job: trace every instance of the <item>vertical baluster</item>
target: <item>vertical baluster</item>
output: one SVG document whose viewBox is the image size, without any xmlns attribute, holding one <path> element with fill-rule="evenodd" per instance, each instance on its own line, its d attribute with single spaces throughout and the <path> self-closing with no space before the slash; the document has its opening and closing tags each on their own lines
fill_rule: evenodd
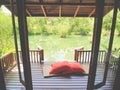
<svg viewBox="0 0 120 90">
<path fill-rule="evenodd" d="M 88 59 L 88 50 L 86 53 L 86 62 L 87 64 L 89 60 Z"/>
<path fill-rule="evenodd" d="M 37 54 L 38 54 L 36 49 L 35 51 L 35 55 L 36 61 L 38 64 Z"/>
<path fill-rule="evenodd" d="M 37 51 L 38 53 L 38 62 L 40 62 L 40 58 L 39 51 Z"/>
<path fill-rule="evenodd" d="M 35 62 L 34 59 L 34 52 L 32 50 L 32 58 L 33 64 Z"/>
<path fill-rule="evenodd" d="M 105 62 L 104 61 L 104 50 L 101 54 L 101 63 Z"/>
<path fill-rule="evenodd" d="M 37 57 L 37 52 L 35 50 L 35 56 L 36 64 L 38 62 Z"/>
<path fill-rule="evenodd" d="M 7 57 L 4 58 L 5 66 L 4 70 L 7 70 L 8 67 L 7 62 Z"/>
<path fill-rule="evenodd" d="M 98 58 L 97 63 L 100 63 L 100 50 L 98 53 Z"/>
<path fill-rule="evenodd" d="M 102 57 L 103 59 L 103 51 L 101 51 L 100 59 L 100 63 L 104 62 L 103 61 Z"/>
<path fill-rule="evenodd" d="M 20 58 L 22 65 L 23 63 L 22 60 L 23 62 L 22 57 L 22 52 L 20 50 Z"/>
<path fill-rule="evenodd" d="M 89 61 L 89 51 L 87 51 L 87 62 L 86 63 L 90 62 Z"/>
<path fill-rule="evenodd" d="M 100 50 L 98 53 L 98 63 L 100 63 Z"/>
<path fill-rule="evenodd" d="M 37 62 L 38 64 L 38 51 L 36 51 L 36 56 Z"/>
<path fill-rule="evenodd" d="M 40 64 L 42 61 L 41 62 L 42 58 L 42 48 L 39 52 L 40 56 L 39 54 L 40 58 Z"/>
<path fill-rule="evenodd" d="M 105 51 L 103 51 L 102 56 L 102 63 L 106 62 L 104 61 L 105 55 Z"/>
<path fill-rule="evenodd" d="M 84 57 L 82 59 L 82 63 L 84 63 L 85 56 L 84 58 L 85 51 L 84 53 L 82 50 L 82 55 L 80 56 Z"/>
<path fill-rule="evenodd" d="M 87 51 L 85 51 L 85 64 L 87 61 Z"/>
<path fill-rule="evenodd" d="M 89 62 L 90 64 L 91 56 L 91 49 L 89 52 Z"/>
<path fill-rule="evenodd" d="M 34 63 L 36 63 L 35 55 L 35 51 L 33 51 L 34 53 Z"/>
<path fill-rule="evenodd" d="M 31 54 L 31 61 L 33 64 L 33 52 L 31 51 L 30 50 Z"/>
<path fill-rule="evenodd" d="M 29 57 L 30 62 L 32 62 L 31 59 L 31 51 L 29 51 L 29 55 L 30 59 Z"/>
<path fill-rule="evenodd" d="M 79 62 L 82 63 L 82 60 L 80 55 L 81 53 L 81 51 L 77 52 L 78 54 Z"/>
</svg>

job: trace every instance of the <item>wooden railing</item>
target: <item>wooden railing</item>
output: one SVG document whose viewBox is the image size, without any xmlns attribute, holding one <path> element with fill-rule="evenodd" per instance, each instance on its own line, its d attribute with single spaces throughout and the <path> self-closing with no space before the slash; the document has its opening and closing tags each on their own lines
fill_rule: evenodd
<svg viewBox="0 0 120 90">
<path fill-rule="evenodd" d="M 91 50 L 84 50 L 83 46 L 82 48 L 78 49 L 75 49 L 75 51 L 74 60 L 81 63 L 90 63 L 91 55 Z M 100 50 L 98 56 L 98 63 L 104 63 L 105 61 L 106 55 L 106 51 L 104 50 Z"/>
<path fill-rule="evenodd" d="M 15 56 L 15 54 L 11 52 L 4 55 L 5 56 L 0 57 L 0 63 L 2 67 L 3 71 L 8 72 L 9 71 L 16 66 L 17 62 Z"/>
<path fill-rule="evenodd" d="M 33 63 L 42 63 L 44 60 L 44 50 L 43 49 L 40 49 L 36 50 L 29 50 L 30 62 Z M 19 52 L 19 58 L 21 64 L 22 62 L 22 54 L 20 50 Z"/>
<path fill-rule="evenodd" d="M 90 63 L 91 57 L 91 50 L 84 50 L 84 47 L 82 47 L 78 49 L 75 49 L 74 60 L 81 63 Z M 112 54 L 111 55 L 109 62 L 109 65 L 112 69 L 117 70 L 118 64 L 118 57 Z M 105 61 L 107 53 L 105 50 L 100 50 L 98 56 L 98 63 L 105 63 Z"/>
<path fill-rule="evenodd" d="M 9 53 L 4 55 L 5 56 L 0 57 L 0 63 L 2 67 L 3 70 L 7 72 L 11 70 L 17 63 L 16 56 L 16 54 L 12 52 Z M 84 50 L 84 48 L 82 47 L 79 49 L 75 49 L 75 53 L 74 58 L 77 62 L 84 63 L 90 63 L 91 55 L 91 50 Z M 44 51 L 43 49 L 40 49 L 36 50 L 29 50 L 30 60 L 31 63 L 42 63 L 44 60 Z M 106 51 L 104 50 L 100 50 L 99 52 L 98 59 L 98 63 L 104 63 L 105 61 L 106 55 Z M 110 62 L 111 60 L 116 62 L 109 63 L 111 64 L 109 65 L 113 66 L 114 70 L 115 69 L 117 64 L 118 64 L 116 61 L 118 57 L 117 57 L 113 55 L 111 55 Z M 21 64 L 22 62 L 22 54 L 20 50 L 19 52 L 19 58 Z"/>
</svg>

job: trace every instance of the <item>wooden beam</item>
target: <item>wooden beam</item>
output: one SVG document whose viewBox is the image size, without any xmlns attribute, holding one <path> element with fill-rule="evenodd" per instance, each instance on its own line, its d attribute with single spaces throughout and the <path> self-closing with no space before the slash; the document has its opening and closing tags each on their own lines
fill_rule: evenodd
<svg viewBox="0 0 120 90">
<path fill-rule="evenodd" d="M 91 13 L 90 13 L 88 17 L 90 17 L 94 14 L 96 9 L 93 9 Z"/>
<path fill-rule="evenodd" d="M 98 57 L 100 44 L 102 27 L 103 16 L 104 8 L 104 0 L 96 0 L 96 13 L 94 21 L 94 30 L 92 44 L 92 50 L 91 57 L 90 66 L 88 80 L 87 90 L 94 90 L 95 87 L 94 86 L 96 73 L 97 67 Z"/>
<path fill-rule="evenodd" d="M 27 14 L 30 16 L 32 16 L 28 9 L 26 9 Z"/>
<path fill-rule="evenodd" d="M 104 70 L 105 74 L 104 72 L 104 79 L 103 77 L 104 84 L 106 81 L 108 71 L 109 63 L 109 62 L 112 50 L 112 48 L 114 37 L 115 29 L 117 17 L 117 13 L 118 7 L 117 8 L 118 4 L 118 0 L 115 0 L 114 9 L 113 15 L 112 22 L 111 30 L 109 43 L 108 47 L 108 51 L 106 52 L 108 52 L 106 57 L 106 61 L 105 72 Z"/>
<path fill-rule="evenodd" d="M 47 16 L 43 5 L 41 5 L 41 8 L 45 17 Z"/>
<path fill-rule="evenodd" d="M 59 17 L 61 17 L 62 8 L 60 4 L 59 9 Z"/>
<path fill-rule="evenodd" d="M 79 6 L 77 5 L 84 6 L 95 6 L 95 3 L 52 3 L 48 2 L 50 3 L 42 2 L 25 2 L 26 5 L 68 5 L 77 6 L 75 5 Z M 2 2 L 2 4 L 7 5 L 9 5 L 9 2 L 4 2 L 6 1 Z M 110 4 L 108 5 L 107 3 L 106 5 L 110 6 Z M 16 2 L 13 3 L 16 4 Z M 112 3 L 112 5 L 113 5 L 113 4 Z"/>
<path fill-rule="evenodd" d="M 14 35 L 14 40 L 15 44 L 14 42 L 15 46 L 16 54 L 17 62 L 18 66 L 17 64 L 18 67 L 19 79 L 20 80 L 22 80 L 21 71 L 19 58 L 18 49 L 18 44 L 17 39 L 18 41 L 17 37 L 16 28 L 15 22 L 14 9 L 13 0 L 11 0 L 10 6 L 11 4 L 11 9 L 12 13 L 11 11 L 12 15 L 12 22 Z"/>
<path fill-rule="evenodd" d="M 2 1 L 0 0 L 0 8 L 2 4 Z"/>
<path fill-rule="evenodd" d="M 75 9 L 74 17 L 76 17 L 78 12 L 80 8 L 80 6 L 77 6 L 76 11 Z"/>
<path fill-rule="evenodd" d="M 47 14 L 47 16 L 52 17 L 58 17 L 58 14 Z M 78 15 L 75 17 L 88 17 L 88 14 L 83 14 L 82 15 Z M 43 14 L 34 14 L 32 15 L 36 17 L 45 16 Z M 62 16 L 67 17 L 73 17 L 73 14 L 70 15 L 62 14 Z"/>
<path fill-rule="evenodd" d="M 56 2 L 58 3 L 45 2 L 25 2 L 26 5 L 66 5 L 77 6 L 75 5 L 79 6 L 77 5 L 84 6 L 95 6 L 95 2 L 91 3 L 68 3 L 70 2 L 66 3 L 60 3 Z M 111 3 L 108 4 L 108 3 L 103 4 L 106 6 L 113 6 L 115 4 L 111 2 Z M 5 5 L 9 5 L 9 2 L 6 2 L 5 0 L 1 2 L 3 3 L 1 4 Z M 16 4 L 16 2 L 13 3 Z"/>
<path fill-rule="evenodd" d="M 25 86 L 26 90 L 33 90 L 32 79 L 31 71 L 30 60 L 29 52 L 29 48 L 28 44 L 29 46 L 28 39 L 28 33 L 27 22 L 26 13 L 25 0 L 18 0 L 16 1 L 17 5 L 18 17 L 19 30 L 20 38 L 20 42 L 21 46 L 22 56 L 23 68 L 24 74 Z"/>
</svg>

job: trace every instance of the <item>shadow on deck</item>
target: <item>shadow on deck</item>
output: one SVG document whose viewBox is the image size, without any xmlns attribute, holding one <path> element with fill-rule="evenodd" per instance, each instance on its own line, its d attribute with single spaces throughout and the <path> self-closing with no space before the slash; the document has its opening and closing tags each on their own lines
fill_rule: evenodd
<svg viewBox="0 0 120 90">
<path fill-rule="evenodd" d="M 44 78 L 43 73 L 43 64 L 36 63 L 32 63 L 31 65 L 32 73 L 33 89 L 34 90 L 86 90 L 87 86 L 87 84 L 88 76 L 79 76 L 63 77 L 56 77 Z M 7 90 L 25 90 L 24 86 L 19 82 L 19 79 L 18 70 L 16 66 L 15 68 L 11 70 L 13 71 L 8 72 L 5 76 L 6 86 L 7 86 Z M 106 85 L 96 90 L 112 90 L 112 88 L 115 76 L 115 71 L 111 69 L 109 69 L 107 78 Z M 104 67 L 103 66 L 105 65 L 102 64 L 98 65 L 98 66 L 96 78 L 96 81 L 95 82 L 97 83 L 102 81 L 103 77 L 102 74 L 103 76 L 103 71 Z"/>
<path fill-rule="evenodd" d="M 31 69 L 32 74 L 33 90 L 86 90 L 87 86 L 88 78 L 88 76 L 80 76 L 62 77 L 56 77 L 44 78 L 43 71 L 43 66 L 47 63 L 48 65 L 48 62 L 46 62 L 42 64 L 39 63 L 44 62 L 44 53 L 43 49 L 40 50 L 33 50 L 29 51 L 30 55 Z M 12 69 L 10 72 L 5 73 L 5 78 L 7 90 L 25 90 L 24 86 L 20 83 L 19 78 L 18 70 L 17 66 L 13 68 Z M 75 51 L 74 60 L 81 63 L 81 64 L 86 71 L 89 71 L 90 60 L 91 56 L 91 50 L 83 50 L 83 48 L 81 49 L 76 49 Z M 104 73 L 105 65 L 106 51 L 102 50 L 100 52 L 99 50 L 98 61 L 97 71 L 96 75 L 95 84 L 102 82 Z M 116 70 L 109 68 L 108 73 L 106 84 L 102 87 L 96 90 L 112 90 L 113 85 L 115 77 Z M 3 56 L 0 61 L 3 63 L 1 65 L 4 71 L 5 70 L 6 72 L 6 67 L 10 66 L 14 64 L 13 62 L 16 61 L 15 57 L 12 56 L 16 54 L 10 54 Z M 19 52 L 19 59 L 22 66 L 22 59 L 21 52 Z M 22 70 L 22 78 L 24 81 L 23 75 L 24 75 Z M 112 57 L 113 61 L 116 57 Z"/>
</svg>

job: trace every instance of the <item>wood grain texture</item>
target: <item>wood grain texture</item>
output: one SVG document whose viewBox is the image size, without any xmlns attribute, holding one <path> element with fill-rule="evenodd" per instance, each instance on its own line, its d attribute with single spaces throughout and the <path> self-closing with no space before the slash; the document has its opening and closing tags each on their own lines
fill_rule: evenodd
<svg viewBox="0 0 120 90">
<path fill-rule="evenodd" d="M 87 86 L 87 84 L 88 76 L 80 76 L 64 77 L 56 77 L 44 78 L 43 73 L 43 64 L 40 65 L 39 63 L 33 63 L 31 64 L 32 72 L 32 78 L 33 86 L 33 90 L 86 90 Z M 7 90 L 25 90 L 24 86 L 19 82 L 19 77 L 17 68 L 16 66 L 13 70 L 5 75 L 5 78 Z M 109 69 L 107 79 L 106 85 L 96 90 L 112 90 L 115 74 L 115 71 L 114 71 L 111 69 Z M 97 70 L 96 83 L 102 81 L 103 77 L 102 78 L 103 72 L 103 68 L 105 67 L 99 66 L 99 68 Z"/>
</svg>

